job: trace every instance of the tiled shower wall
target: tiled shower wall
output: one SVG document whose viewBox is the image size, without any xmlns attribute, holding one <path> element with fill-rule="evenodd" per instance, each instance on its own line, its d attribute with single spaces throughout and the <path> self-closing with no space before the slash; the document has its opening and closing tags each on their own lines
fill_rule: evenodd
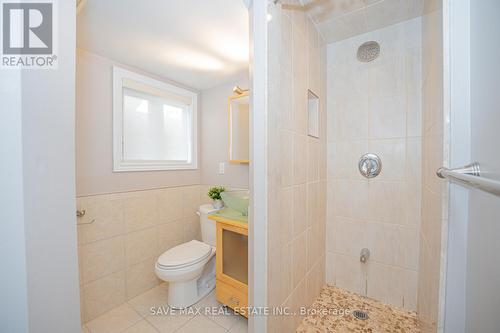
<svg viewBox="0 0 500 333">
<path fill-rule="evenodd" d="M 416 310 L 421 195 L 421 20 L 418 18 L 328 45 L 328 156 L 327 283 L 409 310 Z M 361 156 L 369 152 L 379 155 L 382 161 L 382 173 L 369 181 L 358 172 L 358 162 Z M 366 41 L 377 41 L 380 45 L 380 56 L 372 62 L 362 63 L 357 60 L 357 48 Z M 360 253 L 363 248 L 369 248 L 371 255 L 366 265 L 360 262 Z"/>
<path fill-rule="evenodd" d="M 309 306 L 318 295 L 325 282 L 325 266 L 326 174 L 326 49 L 323 41 L 312 23 L 302 11 L 282 10 L 280 5 L 275 5 L 271 2 L 268 8 L 272 17 L 268 27 L 269 68 L 268 125 L 268 189 L 269 201 L 268 219 L 268 298 L 269 306 L 287 306 L 296 310 L 300 307 Z M 308 88 L 320 98 L 320 139 L 307 136 L 307 122 Z M 268 320 L 268 332 L 294 332 L 303 317 L 271 316 Z"/>
<path fill-rule="evenodd" d="M 88 223 L 95 220 L 92 224 L 79 224 L 78 229 L 82 321 L 87 322 L 129 300 L 160 283 L 154 272 L 154 265 L 159 255 L 171 247 L 190 240 L 200 238 L 200 224 L 196 212 L 201 202 L 206 202 L 205 187 L 197 185 L 112 194 L 77 197 L 77 209 L 86 211 L 85 216 L 78 219 L 78 223 Z"/>
<path fill-rule="evenodd" d="M 446 222 L 447 188 L 444 181 L 435 176 L 435 171 L 447 163 L 445 158 L 447 149 L 444 140 L 443 84 L 443 19 L 442 2 L 438 0 L 425 1 L 425 14 L 422 19 L 422 37 L 423 49 L 422 53 L 423 97 L 423 148 L 422 152 L 423 168 L 422 207 L 422 223 L 420 231 L 420 248 L 418 290 L 418 311 L 422 332 L 436 332 L 439 325 L 440 290 L 442 259 L 443 254 L 442 247 L 446 245 L 442 241 L 442 235 L 446 239 L 447 235 L 444 231 Z"/>
</svg>

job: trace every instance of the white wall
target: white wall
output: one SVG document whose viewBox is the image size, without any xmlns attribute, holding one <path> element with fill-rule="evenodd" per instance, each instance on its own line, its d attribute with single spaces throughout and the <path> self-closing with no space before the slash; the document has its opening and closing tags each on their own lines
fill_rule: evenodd
<svg viewBox="0 0 500 333">
<path fill-rule="evenodd" d="M 9 115 L 2 113 L 1 128 L 2 143 L 9 144 L 8 151 L 2 144 L 2 156 L 8 156 L 8 160 L 2 160 L 2 177 L 10 177 L 2 185 L 2 214 L 0 248 L 2 269 L 0 331 L 5 332 L 41 332 L 66 333 L 80 331 L 76 236 L 74 172 L 74 131 L 75 15 L 75 3 L 62 1 L 58 3 L 59 19 L 58 51 L 59 67 L 53 70 L 25 70 L 21 72 L 2 73 L 2 111 L 9 111 Z M 4 85 L 4 80 L 10 80 L 8 87 Z"/>
<path fill-rule="evenodd" d="M 445 142 L 445 147 L 449 147 L 449 163 L 443 162 L 444 166 L 451 167 L 465 166 L 471 162 L 470 103 L 470 9 L 469 0 L 453 0 L 453 6 L 443 5 L 443 40 L 449 40 L 449 43 L 444 42 L 444 53 L 443 66 L 445 70 L 444 77 L 444 106 L 445 118 L 449 113 L 450 126 L 446 126 L 449 133 L 449 143 Z M 442 247 L 446 247 L 446 266 L 441 267 L 442 271 L 446 270 L 444 287 L 447 291 L 439 296 L 446 300 L 440 303 L 446 306 L 440 323 L 448 333 L 465 333 L 466 307 L 466 295 L 465 291 L 467 262 L 467 242 L 469 190 L 462 185 L 449 183 L 449 221 L 447 225 L 448 233 L 443 235 L 446 242 Z"/>
<path fill-rule="evenodd" d="M 231 91 L 235 85 L 239 85 L 243 89 L 249 88 L 249 80 L 247 74 L 237 81 L 202 91 L 201 96 L 201 138 L 200 142 L 201 158 L 201 184 L 215 184 L 229 187 L 244 188 L 248 188 L 249 168 L 249 164 L 231 164 L 228 162 L 229 156 L 228 98 L 235 94 Z M 219 174 L 219 162 L 225 163 L 225 174 Z"/>
<path fill-rule="evenodd" d="M 421 20 L 417 18 L 331 44 L 328 49 L 328 170 L 327 283 L 412 311 L 416 309 L 419 243 L 421 176 Z M 358 172 L 358 162 L 361 156 L 368 152 L 378 154 L 382 161 L 382 173 L 369 181 Z M 379 58 L 369 63 L 360 63 L 356 57 L 357 48 L 363 43 L 371 40 L 379 42 L 381 51 Z M 359 258 L 362 248 L 367 248 L 372 252 L 366 265 L 360 262 Z"/>
<path fill-rule="evenodd" d="M 496 0 L 470 1 L 470 55 L 471 149 L 472 160 L 481 163 L 483 176 L 491 179 L 500 180 L 500 157 L 498 153 L 500 114 L 499 110 L 500 98 L 498 91 L 500 83 L 500 67 L 498 61 L 500 54 L 500 44 L 498 38 L 493 38 L 492 32 L 498 32 L 500 28 L 498 17 L 500 13 L 500 3 Z M 500 305 L 500 294 L 498 282 L 500 281 L 500 268 L 497 260 L 493 260 L 500 251 L 500 197 L 480 191 L 475 190 L 470 192 L 468 228 L 466 294 L 466 332 L 476 332 L 493 333 L 499 331 L 500 323 L 499 309 Z"/>
<path fill-rule="evenodd" d="M 113 173 L 112 92 L 112 66 L 117 65 L 168 83 L 172 83 L 167 79 L 124 66 L 110 60 L 83 50 L 78 50 L 77 54 L 76 97 L 76 182 L 77 196 L 111 193 L 164 187 L 200 184 L 201 170 L 158 171 Z"/>
<path fill-rule="evenodd" d="M 21 95 L 21 71 L 11 70 L 0 73 L 0 103 L 2 110 L 0 114 L 0 155 L 7 158 L 2 158 L 0 177 L 2 188 L 0 192 L 0 262 L 2 266 L 2 273 L 0 277 L 0 328 L 0 332 L 17 332 L 21 333 L 28 332 L 28 315 L 27 282 L 24 219 L 23 186 L 22 145 L 22 118 Z"/>
<path fill-rule="evenodd" d="M 250 193 L 249 218 L 249 247 L 248 251 L 249 255 L 249 306 L 260 307 L 266 307 L 268 298 L 267 277 L 268 272 L 267 261 L 268 244 L 267 239 L 268 229 L 267 196 L 268 192 L 267 165 L 267 148 L 268 138 L 267 131 L 268 113 L 267 94 L 268 82 L 267 78 L 268 62 L 268 49 L 267 44 L 268 36 L 267 3 L 263 1 L 254 1 L 250 0 L 246 2 L 249 8 L 250 20 L 250 73 L 252 94 L 250 96 L 251 113 L 250 118 L 250 161 L 249 184 Z M 248 322 L 248 331 L 267 333 L 267 318 L 263 316 L 250 316 Z"/>
</svg>

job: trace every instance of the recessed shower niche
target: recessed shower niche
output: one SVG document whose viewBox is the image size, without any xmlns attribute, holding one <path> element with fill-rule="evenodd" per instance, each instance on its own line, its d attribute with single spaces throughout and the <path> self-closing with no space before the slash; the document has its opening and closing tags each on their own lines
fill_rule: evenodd
<svg viewBox="0 0 500 333">
<path fill-rule="evenodd" d="M 308 90 L 308 135 L 312 137 L 319 138 L 319 97 L 310 90 Z"/>
</svg>

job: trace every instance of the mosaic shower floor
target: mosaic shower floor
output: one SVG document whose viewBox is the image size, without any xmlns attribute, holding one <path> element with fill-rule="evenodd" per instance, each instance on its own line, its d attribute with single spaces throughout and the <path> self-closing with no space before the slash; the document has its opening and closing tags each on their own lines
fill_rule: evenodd
<svg viewBox="0 0 500 333">
<path fill-rule="evenodd" d="M 297 330 L 297 333 L 342 333 L 346 332 L 381 333 L 415 333 L 420 332 L 416 315 L 414 312 L 410 312 L 387 305 L 369 298 L 360 296 L 332 286 L 328 286 L 321 291 L 320 295 L 311 307 L 311 312 L 303 321 Z M 360 310 L 368 314 L 369 318 L 365 320 L 357 319 L 352 313 L 356 310 Z"/>
</svg>

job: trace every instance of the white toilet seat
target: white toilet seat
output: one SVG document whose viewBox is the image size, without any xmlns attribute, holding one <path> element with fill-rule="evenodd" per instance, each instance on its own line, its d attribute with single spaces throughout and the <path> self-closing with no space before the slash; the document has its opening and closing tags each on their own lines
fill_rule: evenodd
<svg viewBox="0 0 500 333">
<path fill-rule="evenodd" d="M 210 257 L 214 249 L 211 246 L 193 239 L 192 241 L 181 244 L 164 252 L 158 259 L 156 266 L 159 269 L 168 271 L 181 269 L 191 267 L 189 266 L 194 266 L 199 263 Z"/>
</svg>

